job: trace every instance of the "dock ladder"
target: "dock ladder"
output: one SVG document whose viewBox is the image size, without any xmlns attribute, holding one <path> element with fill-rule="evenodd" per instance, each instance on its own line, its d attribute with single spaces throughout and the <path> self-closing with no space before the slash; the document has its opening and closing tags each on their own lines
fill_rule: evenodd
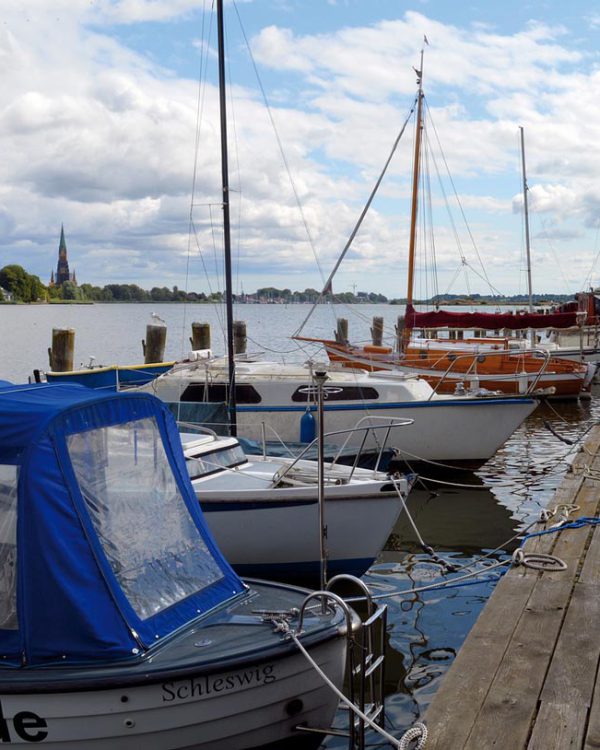
<svg viewBox="0 0 600 750">
<path fill-rule="evenodd" d="M 334 577 L 327 583 L 326 591 L 339 602 L 339 597 L 332 593 L 332 588 L 343 586 L 346 594 L 352 589 L 358 589 L 359 595 L 352 600 L 359 600 L 364 610 L 364 617 L 357 632 L 348 629 L 348 641 L 346 671 L 344 690 L 346 698 L 372 722 L 383 728 L 385 719 L 385 641 L 387 626 L 387 605 L 376 603 L 365 583 L 352 575 L 342 574 Z M 362 717 L 354 713 L 350 707 L 342 704 L 342 708 L 348 712 L 348 726 L 346 730 L 331 727 L 327 729 L 303 726 L 296 727 L 301 731 L 348 738 L 348 750 L 365 750 L 365 734 L 368 726 Z M 321 596 L 325 592 L 315 592 L 309 598 Z"/>
</svg>

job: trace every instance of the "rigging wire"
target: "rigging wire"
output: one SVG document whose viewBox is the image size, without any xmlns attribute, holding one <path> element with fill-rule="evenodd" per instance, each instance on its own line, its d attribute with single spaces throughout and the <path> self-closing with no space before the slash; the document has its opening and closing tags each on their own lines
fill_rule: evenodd
<svg viewBox="0 0 600 750">
<path fill-rule="evenodd" d="M 288 177 L 310 246 L 314 256 L 321 279 L 324 281 L 325 275 L 320 263 L 316 249 L 308 224 L 295 182 L 293 178 L 287 157 L 277 128 L 275 122 L 272 110 L 257 67 L 240 15 L 237 3 L 233 0 L 233 4 L 244 40 L 253 68 L 271 124 Z"/>
<path fill-rule="evenodd" d="M 206 0 L 204 0 L 202 12 L 201 37 L 201 51 L 199 63 L 196 109 L 196 120 L 191 192 L 188 225 L 188 236 L 185 280 L 186 300 L 184 307 L 181 336 L 181 357 L 184 352 L 185 331 L 187 326 L 187 294 L 189 287 L 191 250 L 193 237 L 198 241 L 193 218 L 193 212 L 197 183 L 198 159 L 201 129 L 205 102 L 206 86 L 205 73 L 209 42 L 212 26 L 212 14 L 211 14 L 208 32 L 205 39 Z"/>
<path fill-rule="evenodd" d="M 489 289 L 494 293 L 499 294 L 487 275 L 479 250 L 469 226 L 453 179 L 448 165 L 430 109 L 427 101 L 425 98 L 425 104 L 428 115 L 428 120 L 430 121 L 436 141 L 446 172 L 449 182 L 452 187 L 453 193 L 463 219 L 468 234 L 482 270 L 482 275 L 478 274 L 487 284 Z M 476 269 L 465 263 L 476 273 Z"/>
<path fill-rule="evenodd" d="M 370 195 L 348 240 L 326 282 L 317 301 L 311 308 L 308 314 L 301 325 L 293 335 L 298 336 L 301 332 L 312 315 L 317 305 L 326 295 L 331 287 L 332 282 L 334 277 L 350 247 L 375 197 L 404 132 L 415 110 L 417 102 L 417 97 L 416 97 L 411 109 L 394 143 L 390 153 Z"/>
</svg>

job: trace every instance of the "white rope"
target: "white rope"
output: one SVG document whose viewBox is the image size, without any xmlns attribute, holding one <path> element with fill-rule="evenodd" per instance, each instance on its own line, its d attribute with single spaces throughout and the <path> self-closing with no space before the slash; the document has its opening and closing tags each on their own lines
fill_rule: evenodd
<svg viewBox="0 0 600 750">
<path fill-rule="evenodd" d="M 567 569 L 567 564 L 561 559 L 553 555 L 542 553 L 531 553 L 525 552 L 521 547 L 513 552 L 512 561 L 515 566 L 521 566 L 528 567 L 532 569 L 547 571 L 548 570 L 554 570 L 558 571 Z"/>
<path fill-rule="evenodd" d="M 329 678 L 312 658 L 300 641 L 296 634 L 285 621 L 275 621 L 276 629 L 289 635 L 306 659 L 324 681 L 332 690 L 341 702 L 354 712 L 357 716 L 394 747 L 400 750 L 407 750 L 409 742 L 421 737 L 415 749 L 420 750 L 425 747 L 425 743 L 427 739 L 427 728 L 423 723 L 419 722 L 412 727 L 398 740 L 391 735 L 373 721 L 345 696 Z"/>
</svg>

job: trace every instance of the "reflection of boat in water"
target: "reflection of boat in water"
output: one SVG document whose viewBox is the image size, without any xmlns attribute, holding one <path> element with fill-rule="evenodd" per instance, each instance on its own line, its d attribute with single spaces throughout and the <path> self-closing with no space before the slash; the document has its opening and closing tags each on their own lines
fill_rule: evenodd
<svg viewBox="0 0 600 750">
<path fill-rule="evenodd" d="M 3 660 L 0 678 L 1 741 L 45 744 L 60 748 L 195 748 L 199 750 L 241 750 L 260 746 L 287 747 L 289 741 L 316 748 L 321 736 L 303 737 L 296 726 L 328 727 L 338 699 L 291 642 L 273 628 L 274 611 L 296 623 L 311 654 L 339 686 L 343 678 L 347 631 L 355 625 L 336 604 L 305 612 L 302 629 L 298 617 L 308 591 L 278 584 L 241 581 L 224 559 L 208 531 L 189 480 L 174 418 L 158 400 L 143 394 L 103 394 L 81 386 L 44 384 L 0 387 L 0 646 Z"/>
<path fill-rule="evenodd" d="M 482 486 L 471 489 L 444 489 L 434 493 L 417 487 L 413 489 L 407 501 L 407 506 L 418 529 L 426 543 L 438 550 L 486 550 L 495 549 L 514 535 L 517 523 L 508 509 L 498 501 L 490 489 Z M 418 540 L 406 514 L 402 512 L 383 551 L 378 559 L 382 562 L 396 560 L 399 552 Z M 468 481 L 478 481 L 472 474 Z"/>
</svg>

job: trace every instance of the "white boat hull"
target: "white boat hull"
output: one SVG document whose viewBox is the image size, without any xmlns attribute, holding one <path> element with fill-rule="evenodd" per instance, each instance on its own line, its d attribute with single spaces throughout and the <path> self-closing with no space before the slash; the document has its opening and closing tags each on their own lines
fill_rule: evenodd
<svg viewBox="0 0 600 750">
<path fill-rule="evenodd" d="M 241 750 L 268 745 L 273 748 L 301 747 L 315 747 L 314 738 L 293 731 L 300 722 L 312 727 L 329 727 L 337 706 L 337 698 L 302 655 L 298 654 L 284 660 L 246 665 L 232 672 L 186 676 L 182 679 L 167 679 L 159 683 L 112 689 L 56 693 L 1 694 L 3 742 L 48 748 L 84 750 Z M 341 685 L 345 660 L 345 639 L 336 637 L 310 649 L 312 656 L 335 684 Z M 199 634 L 199 640 L 210 636 L 209 632 Z"/>
<path fill-rule="evenodd" d="M 200 492 L 199 498 L 206 520 L 222 552 L 240 574 L 279 578 L 305 580 L 319 574 L 320 567 L 320 545 L 318 504 L 316 500 L 280 501 L 274 500 L 242 504 L 211 502 L 203 499 Z M 333 499 L 326 500 L 324 513 L 327 530 L 326 544 L 329 576 L 345 573 L 361 575 L 370 567 L 383 547 L 402 510 L 401 498 L 395 492 L 377 497 Z"/>
<path fill-rule="evenodd" d="M 380 419 L 413 419 L 414 423 L 408 426 L 393 427 L 387 442 L 401 453 L 408 462 L 431 461 L 454 463 L 481 463 L 489 459 L 536 407 L 536 402 L 518 399 L 456 399 L 439 397 L 429 401 L 401 404 L 357 404 L 342 408 L 326 405 L 324 413 L 326 432 L 352 429 L 360 418 L 368 418 L 362 425 L 369 424 L 368 416 L 373 417 L 372 425 L 381 425 Z M 297 440 L 299 421 L 304 412 L 304 408 L 285 407 L 249 407 L 238 407 L 238 431 L 251 437 L 257 422 L 264 421 L 285 441 Z M 365 449 L 377 450 L 377 446 L 373 436 L 368 436 Z M 359 435 L 350 437 L 347 445 L 360 446 L 361 440 Z"/>
<path fill-rule="evenodd" d="M 396 371 L 378 373 L 322 367 L 328 371 L 328 379 L 323 389 L 326 442 L 332 445 L 361 447 L 364 432 L 334 436 L 332 432 L 371 425 L 380 428 L 378 435 L 367 433 L 364 450 L 378 451 L 380 441 L 399 450 L 407 461 L 431 461 L 477 465 L 489 459 L 537 406 L 536 399 L 520 397 L 457 397 L 434 394 L 427 382 Z M 236 408 L 238 434 L 254 439 L 261 437 L 261 424 L 265 426 L 268 439 L 276 436 L 284 442 L 298 441 L 300 434 L 300 421 L 309 408 L 316 415 L 316 391 L 310 368 L 266 362 L 257 362 L 236 366 L 236 386 L 253 392 L 253 398 L 238 398 Z M 226 383 L 227 369 L 213 363 L 208 371 L 196 367 L 196 363 L 181 364 L 144 388 L 168 402 L 203 400 L 206 396 L 205 384 L 208 375 L 213 383 Z M 381 428 L 383 420 L 412 419 L 414 424 L 392 427 L 389 437 Z"/>
</svg>

